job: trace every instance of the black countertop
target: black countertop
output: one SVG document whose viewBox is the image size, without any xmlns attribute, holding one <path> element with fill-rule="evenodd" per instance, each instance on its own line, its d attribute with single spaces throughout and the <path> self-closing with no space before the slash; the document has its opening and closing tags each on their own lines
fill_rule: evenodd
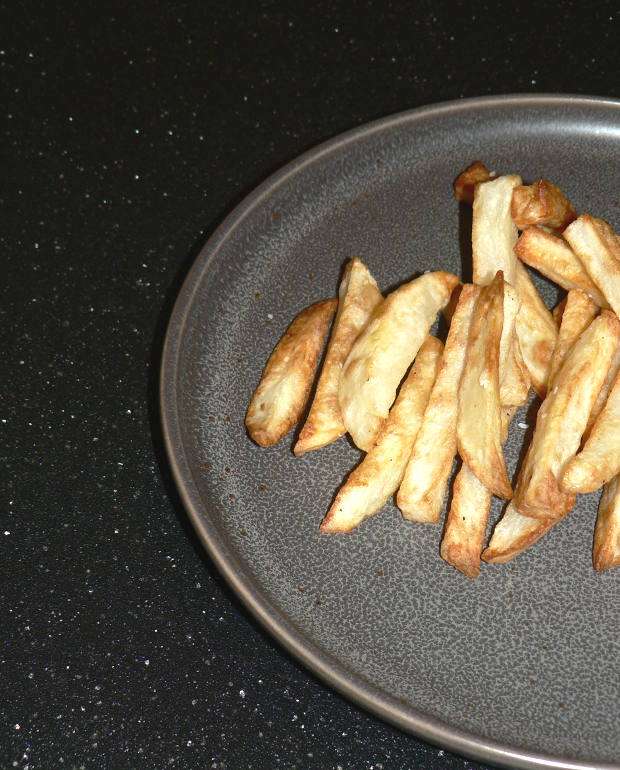
<svg viewBox="0 0 620 770">
<path fill-rule="evenodd" d="M 5 95 L 4 172 L 1 200 L 3 366 L 0 384 L 2 524 L 1 530 L 0 767 L 31 768 L 377 768 L 478 768 L 482 766 L 416 740 L 351 705 L 303 669 L 261 630 L 224 584 L 194 534 L 171 481 L 161 439 L 157 401 L 158 367 L 167 320 L 181 281 L 205 239 L 241 198 L 276 168 L 318 142 L 371 119 L 411 107 L 461 97 L 514 92 L 559 92 L 620 97 L 617 56 L 620 14 L 615 2 L 543 4 L 444 2 L 381 2 L 317 3 L 233 2 L 73 3 L 2 3 L 4 30 L 0 61 Z"/>
</svg>

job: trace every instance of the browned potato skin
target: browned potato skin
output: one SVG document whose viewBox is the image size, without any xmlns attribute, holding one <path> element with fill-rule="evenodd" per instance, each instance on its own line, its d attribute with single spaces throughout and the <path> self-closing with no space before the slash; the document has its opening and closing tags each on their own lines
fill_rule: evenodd
<svg viewBox="0 0 620 770">
<path fill-rule="evenodd" d="M 471 324 L 465 364 L 460 386 L 457 428 L 458 451 L 463 460 L 482 483 L 496 495 L 509 500 L 513 494 L 504 459 L 501 442 L 501 422 L 499 368 L 499 350 L 503 324 L 504 284 L 502 271 L 498 271 L 495 278 L 489 285 L 482 288 Z"/>
<path fill-rule="evenodd" d="M 443 559 L 462 573 L 473 579 L 478 577 L 480 570 L 480 553 L 486 530 L 491 503 L 492 493 L 472 472 L 464 462 L 454 482 L 453 499 L 448 515 L 440 549 L 440 553 Z"/>
<path fill-rule="evenodd" d="M 346 430 L 342 418 L 338 394 L 340 375 L 345 361 L 358 335 L 367 322 L 373 310 L 384 299 L 368 269 L 356 256 L 347 263 L 339 289 L 339 303 L 330 338 L 310 410 L 293 451 L 296 456 L 301 456 L 309 451 L 319 449 L 345 434 Z"/>
<path fill-rule="evenodd" d="M 588 493 L 597 491 L 604 484 L 612 480 L 620 471 L 620 375 L 618 375 L 608 395 L 607 401 L 592 428 L 591 432 L 580 453 L 571 459 L 564 471 L 561 481 L 561 486 L 564 491 L 575 493 Z"/>
<path fill-rule="evenodd" d="M 541 399 L 546 396 L 550 363 L 557 339 L 557 326 L 550 311 L 546 307 L 532 280 L 526 268 L 521 262 L 517 260 L 515 286 L 522 300 L 522 305 L 516 323 L 516 328 L 524 361 L 531 376 L 531 385 Z"/>
<path fill-rule="evenodd" d="M 565 240 L 536 226 L 527 226 L 521 234 L 515 247 L 515 252 L 521 261 L 538 271 L 550 280 L 567 290 L 580 289 L 587 293 L 599 307 L 608 308 L 609 306 L 603 295 L 588 274 L 577 256 Z"/>
<path fill-rule="evenodd" d="M 549 388 L 553 387 L 555 377 L 561 366 L 566 356 L 570 351 L 580 336 L 587 328 L 598 313 L 599 308 L 589 296 L 581 290 L 575 289 L 569 292 L 566 298 L 557 340 L 550 363 L 549 372 Z"/>
<path fill-rule="evenodd" d="M 456 200 L 473 205 L 475 186 L 479 183 L 488 181 L 492 177 L 484 164 L 480 161 L 476 160 L 462 172 L 459 175 L 453 183 Z"/>
<path fill-rule="evenodd" d="M 544 179 L 539 179 L 534 184 L 519 186 L 513 192 L 511 214 L 516 226 L 521 230 L 530 225 L 543 225 L 555 230 L 561 231 L 577 217 L 577 213 L 572 205 L 557 186 Z"/>
<path fill-rule="evenodd" d="M 488 546 L 481 554 L 482 560 L 490 564 L 502 564 L 511 560 L 535 544 L 554 526 L 562 519 L 537 519 L 522 515 L 515 507 L 514 501 L 511 501 L 502 518 L 496 525 Z"/>
<path fill-rule="evenodd" d="M 566 228 L 562 234 L 567 241 L 602 294 L 616 315 L 620 315 L 620 239 L 615 234 L 608 223 L 584 212 Z"/>
<path fill-rule="evenodd" d="M 600 390 L 589 417 L 587 426 L 583 436 L 582 443 L 586 442 L 591 432 L 593 427 L 606 403 L 612 387 L 620 371 L 620 344 L 617 349 L 611 364 L 606 378 Z"/>
<path fill-rule="evenodd" d="M 617 476 L 606 485 L 600 501 L 597 519 L 595 527 L 593 549 L 593 565 L 595 570 L 602 571 L 620 565 L 620 476 Z"/>
<path fill-rule="evenodd" d="M 542 519 L 561 519 L 574 505 L 575 495 L 562 491 L 558 479 L 570 458 L 575 455 L 591 409 L 609 367 L 620 338 L 620 321 L 611 311 L 604 311 L 591 324 L 565 359 L 554 381 L 553 388 L 539 409 L 535 432 L 519 475 L 515 492 L 515 504 L 519 512 L 527 516 Z"/>
<path fill-rule="evenodd" d="M 250 436 L 259 446 L 268 447 L 276 443 L 299 421 L 305 409 L 319 362 L 319 357 L 330 324 L 338 304 L 336 299 L 329 299 L 315 303 L 298 314 L 276 346 L 268 360 L 257 388 L 252 397 L 246 414 L 245 423 Z"/>
</svg>

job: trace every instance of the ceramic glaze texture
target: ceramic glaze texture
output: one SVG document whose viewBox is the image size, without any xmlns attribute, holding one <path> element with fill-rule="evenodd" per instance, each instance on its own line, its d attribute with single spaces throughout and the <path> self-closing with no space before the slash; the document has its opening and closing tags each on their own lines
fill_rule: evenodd
<svg viewBox="0 0 620 770">
<path fill-rule="evenodd" d="M 620 151 L 620 106 L 585 100 L 500 99 L 459 104 L 396 116 L 323 147 L 265 184 L 222 228 L 201 254 L 182 292 L 172 322 L 164 367 L 164 410 L 174 468 L 196 524 L 213 555 L 253 609 L 309 665 L 361 702 L 415 732 L 493 761 L 501 761 L 500 746 L 523 752 L 516 762 L 526 766 L 539 756 L 603 765 L 620 757 L 618 647 L 618 573 L 595 574 L 590 559 L 598 494 L 580 497 L 572 514 L 536 546 L 505 566 L 484 566 L 479 579 L 472 582 L 447 566 L 438 555 L 442 527 L 405 523 L 392 502 L 350 536 L 318 536 L 318 526 L 341 482 L 362 457 L 346 438 L 297 460 L 291 452 L 296 430 L 271 449 L 258 448 L 244 430 L 244 414 L 267 357 L 295 314 L 313 301 L 335 295 L 344 262 L 357 254 L 369 267 L 384 293 L 425 270 L 446 269 L 471 278 L 469 243 L 471 213 L 454 200 L 451 181 L 475 158 L 499 173 L 519 173 L 528 182 L 544 176 L 560 185 L 577 209 L 591 211 L 620 229 L 620 203 L 617 186 Z M 536 420 L 533 402 L 516 415 L 505 452 L 511 473 Z M 549 308 L 561 296 L 555 286 L 534 277 Z M 493 502 L 492 523 L 501 514 L 501 504 Z"/>
</svg>

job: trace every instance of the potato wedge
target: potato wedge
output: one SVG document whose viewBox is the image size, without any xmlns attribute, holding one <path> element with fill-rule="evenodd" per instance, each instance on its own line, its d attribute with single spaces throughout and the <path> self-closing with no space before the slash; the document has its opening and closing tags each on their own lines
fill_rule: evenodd
<svg viewBox="0 0 620 770">
<path fill-rule="evenodd" d="M 355 256 L 347 263 L 339 289 L 339 305 L 311 408 L 293 451 L 298 456 L 331 443 L 346 432 L 340 409 L 339 398 L 339 384 L 343 365 L 358 335 L 367 322 L 373 310 L 383 298 L 368 268 Z"/>
<path fill-rule="evenodd" d="M 600 291 L 616 314 L 620 316 L 620 243 L 610 226 L 602 220 L 593 217 L 588 214 L 582 214 L 565 229 L 563 235 Z"/>
<path fill-rule="evenodd" d="M 275 444 L 298 422 L 304 412 L 319 362 L 319 357 L 332 319 L 338 304 L 335 298 L 315 303 L 298 314 L 276 346 L 268 360 L 256 390 L 251 399 L 245 418 L 246 427 L 251 438 L 258 444 L 265 447 Z"/>
<path fill-rule="evenodd" d="M 612 312 L 604 310 L 589 326 L 566 357 L 554 380 L 554 385 L 539 409 L 535 431 L 517 482 L 515 494 L 515 504 L 520 513 L 540 519 L 561 518 L 574 506 L 575 495 L 562 490 L 558 484 L 567 464 L 576 453 L 592 407 L 609 368 L 620 338 L 620 321 Z"/>
<path fill-rule="evenodd" d="M 503 322 L 500 342 L 499 355 L 499 370 L 500 382 L 505 379 L 505 373 L 511 357 L 515 331 L 516 319 L 521 307 L 522 302 L 516 290 L 509 283 L 504 283 L 503 300 Z"/>
<path fill-rule="evenodd" d="M 531 185 L 525 185 L 516 187 L 513 192 L 511 207 L 511 215 L 516 226 L 521 230 L 530 225 L 543 225 L 556 230 L 562 230 L 578 216 L 572 205 L 566 198 L 560 188 L 545 179 L 540 179 Z"/>
<path fill-rule="evenodd" d="M 501 406 L 501 439 L 502 445 L 506 443 L 508 436 L 510 426 L 515 415 L 518 410 L 519 406 Z"/>
<path fill-rule="evenodd" d="M 595 570 L 600 571 L 620 565 L 620 477 L 616 476 L 613 480 L 606 484 L 600 501 L 594 535 L 593 552 L 593 565 Z"/>
<path fill-rule="evenodd" d="M 620 345 L 617 349 L 604 382 L 603 383 L 589 417 L 587 426 L 581 443 L 585 443 L 589 436 L 593 426 L 606 403 L 609 393 L 620 371 Z"/>
<path fill-rule="evenodd" d="M 537 270 L 551 281 L 568 290 L 575 289 L 581 289 L 587 294 L 601 307 L 608 308 L 609 306 L 603 295 L 588 274 L 578 258 L 565 240 L 534 226 L 529 226 L 524 229 L 519 238 L 515 247 L 515 253 L 522 262 Z"/>
<path fill-rule="evenodd" d="M 477 578 L 480 570 L 480 558 L 490 510 L 492 494 L 468 467 L 466 463 L 462 464 L 454 484 L 452 505 L 448 514 L 440 549 L 440 553 L 443 559 L 464 574 L 472 578 Z"/>
<path fill-rule="evenodd" d="M 557 326 L 552 315 L 543 302 L 525 267 L 518 261 L 515 270 L 516 280 L 514 285 L 522 300 L 522 305 L 516 323 L 516 328 L 524 360 L 531 377 L 532 386 L 538 395 L 543 399 L 546 394 L 550 361 L 557 338 Z"/>
<path fill-rule="evenodd" d="M 495 526 L 487 548 L 481 554 L 482 560 L 490 564 L 503 564 L 514 558 L 541 539 L 552 527 L 562 519 L 541 519 L 529 517 L 521 514 L 515 506 L 514 501 L 511 501 L 502 517 Z"/>
<path fill-rule="evenodd" d="M 567 300 L 567 295 L 565 295 L 564 298 L 557 303 L 552 310 L 552 316 L 558 328 L 560 327 Z"/>
<path fill-rule="evenodd" d="M 381 509 L 397 490 L 403 477 L 439 367 L 444 344 L 430 335 L 420 349 L 408 376 L 405 380 L 375 443 L 361 463 L 350 475 L 340 490 L 320 526 L 320 531 L 324 533 L 342 533 L 351 531 L 363 521 Z"/>
<path fill-rule="evenodd" d="M 490 173 L 484 164 L 479 161 L 474 161 L 471 165 L 466 168 L 455 180 L 453 184 L 456 199 L 462 202 L 472 204 L 474 199 L 474 191 L 477 184 L 488 181 L 491 177 Z"/>
<path fill-rule="evenodd" d="M 480 561 L 490 510 L 492 494 L 478 479 L 464 461 L 455 480 L 451 505 L 447 518 L 440 550 L 442 558 L 458 570 L 472 578 L 477 578 L 480 568 Z M 527 400 L 530 382 L 529 375 L 521 361 L 519 344 L 513 324 L 513 348 L 503 375 L 504 379 L 500 384 L 501 418 L 501 444 L 506 442 L 511 422 L 519 406 Z M 515 405 L 507 406 L 502 400 L 502 393 L 508 397 L 508 402 L 512 401 Z M 505 284 L 504 309 L 506 313 L 506 289 L 509 285 Z M 504 322 L 503 338 L 506 326 Z"/>
<path fill-rule="evenodd" d="M 500 402 L 503 408 L 510 407 L 519 407 L 525 404 L 529 396 L 531 384 L 531 378 L 523 359 L 517 334 L 515 329 L 513 333 L 513 344 L 510 349 L 507 363 L 503 372 L 500 367 Z"/>
<path fill-rule="evenodd" d="M 355 342 L 345 362 L 340 379 L 339 398 L 343 421 L 355 444 L 367 452 L 372 446 L 395 398 L 398 386 L 425 339 L 437 314 L 448 302 L 459 279 L 450 273 L 440 271 L 427 273 L 397 289 L 376 307 L 369 321 Z"/>
<path fill-rule="evenodd" d="M 397 497 L 397 504 L 405 519 L 422 522 L 435 523 L 439 520 L 443 501 L 457 448 L 456 431 L 458 408 L 458 389 L 464 364 L 471 319 L 480 289 L 470 284 L 463 286 L 448 334 L 438 374 Z"/>
<path fill-rule="evenodd" d="M 590 324 L 600 309 L 589 296 L 580 289 L 570 290 L 567 296 L 556 343 L 549 367 L 549 387 L 553 387 L 553 381 L 567 354 L 572 348 L 580 336 Z"/>
<path fill-rule="evenodd" d="M 517 228 L 512 219 L 511 208 L 513 190 L 523 183 L 520 176 L 504 176 L 476 185 L 473 204 L 472 234 L 473 280 L 475 284 L 486 285 L 493 280 L 498 270 L 502 270 L 506 281 L 515 286 L 515 268 L 517 260 L 514 250 L 518 235 Z"/>
<path fill-rule="evenodd" d="M 568 463 L 561 478 L 560 486 L 566 493 L 587 493 L 596 491 L 605 483 L 611 481 L 620 471 L 620 375 L 618 375 L 603 407 L 581 452 Z"/>
<path fill-rule="evenodd" d="M 501 442 L 501 423 L 499 369 L 499 353 L 503 322 L 504 282 L 502 272 L 498 271 L 495 279 L 481 290 L 471 323 L 466 357 L 458 395 L 457 444 L 460 456 L 482 483 L 495 495 L 507 499 L 512 498 L 512 490 L 505 463 Z"/>
</svg>

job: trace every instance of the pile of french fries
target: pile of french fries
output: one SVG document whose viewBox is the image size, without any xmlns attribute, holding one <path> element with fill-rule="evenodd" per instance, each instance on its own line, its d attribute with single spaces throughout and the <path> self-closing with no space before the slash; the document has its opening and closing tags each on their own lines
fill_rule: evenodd
<svg viewBox="0 0 620 770">
<path fill-rule="evenodd" d="M 469 577 L 478 577 L 481 563 L 505 563 L 533 545 L 570 512 L 578 494 L 592 493 L 603 487 L 593 537 L 593 566 L 602 571 L 620 563 L 620 239 L 606 222 L 586 213 L 579 215 L 558 187 L 543 179 L 526 186 L 518 175 L 494 176 L 477 160 L 453 182 L 457 200 L 473 205 L 472 228 L 473 284 L 464 284 L 451 272 L 428 272 L 383 296 L 368 268 L 355 256 L 345 267 L 337 299 L 323 300 L 300 312 L 270 356 L 245 417 L 249 434 L 260 446 L 272 446 L 308 413 L 293 450 L 297 457 L 324 446 L 347 433 L 365 455 L 343 484 L 319 527 L 321 533 L 348 533 L 382 508 L 393 495 L 405 520 L 438 524 L 456 456 L 462 461 L 455 479 L 440 546 L 442 559 Z M 536 425 L 513 489 L 503 453 L 513 416 L 528 401 L 531 387 L 540 399 Z M 543 302 L 525 265 L 535 269 L 568 292 L 552 313 Z M 509 502 L 485 546 L 492 496 Z M 439 312 L 443 312 L 450 325 L 444 342 L 429 334 Z M 327 334 L 330 338 L 309 410 L 308 405 Z"/>
</svg>

